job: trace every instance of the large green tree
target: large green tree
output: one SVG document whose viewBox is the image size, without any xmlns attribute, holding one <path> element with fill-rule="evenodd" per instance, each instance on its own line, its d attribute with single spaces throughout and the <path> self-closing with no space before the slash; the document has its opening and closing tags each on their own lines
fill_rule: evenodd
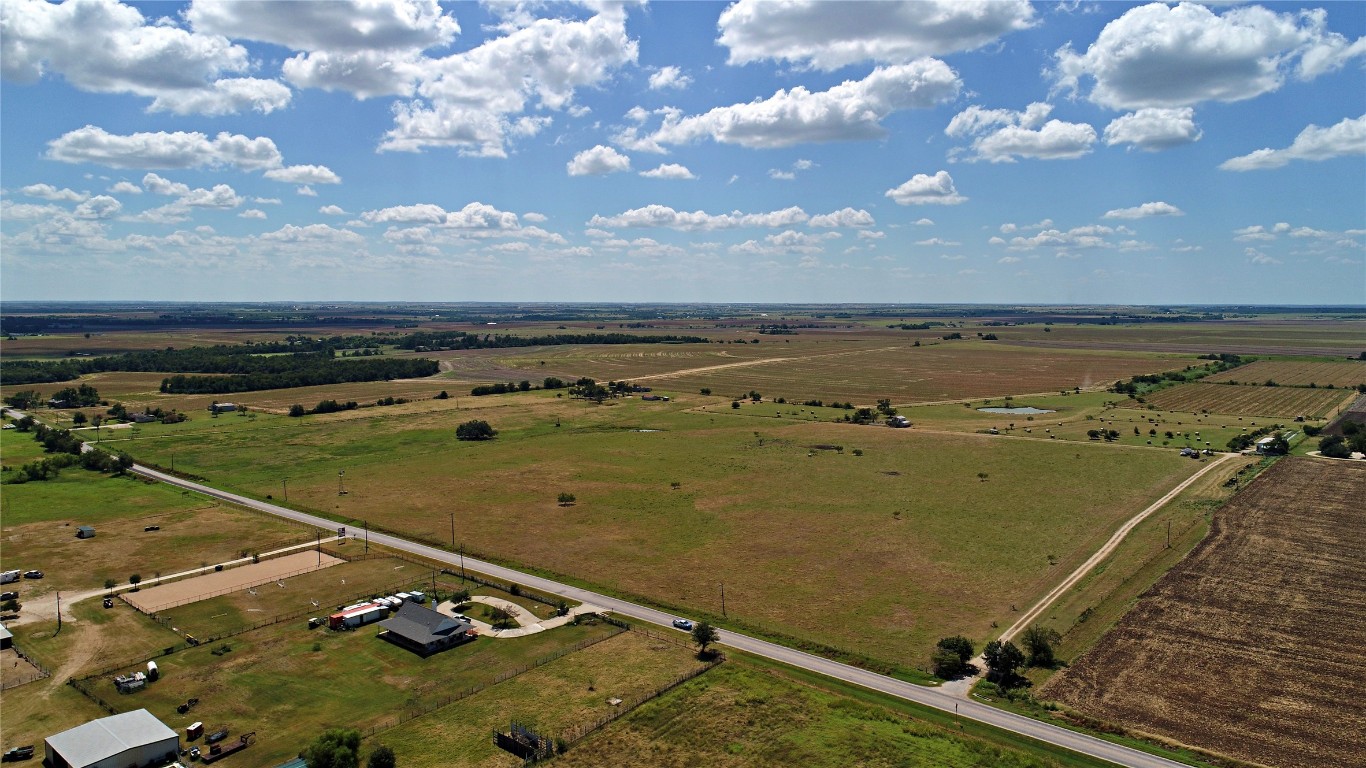
<svg viewBox="0 0 1366 768">
<path fill-rule="evenodd" d="M 360 731 L 353 729 L 333 728 L 325 731 L 314 740 L 301 754 L 308 768 L 359 768 Z"/>
<path fill-rule="evenodd" d="M 987 667 L 987 679 L 1003 687 L 1013 687 L 1020 682 L 1017 671 L 1025 662 L 1025 657 L 1022 651 L 1010 641 L 1004 642 L 998 640 L 989 642 L 982 653 Z"/>
<path fill-rule="evenodd" d="M 1025 630 L 1021 637 L 1023 649 L 1027 655 L 1026 666 L 1051 668 L 1055 666 L 1054 646 L 1061 640 L 1061 636 L 1056 630 L 1038 625 L 1032 625 Z"/>
<path fill-rule="evenodd" d="M 964 636 L 953 636 L 940 639 L 931 658 L 934 673 L 938 678 L 949 679 L 959 677 L 971 670 L 969 660 L 973 657 L 975 649 L 971 641 Z"/>
<path fill-rule="evenodd" d="M 378 745 L 369 755 L 366 764 L 367 768 L 396 768 L 396 757 L 394 751 L 389 747 L 385 745 Z"/>
<path fill-rule="evenodd" d="M 694 625 L 692 632 L 692 638 L 694 642 L 699 648 L 699 654 L 703 654 L 707 653 L 708 646 L 719 641 L 719 631 L 709 623 L 705 621 L 700 621 Z"/>
<path fill-rule="evenodd" d="M 484 420 L 472 420 L 460 424 L 456 430 L 456 438 L 463 441 L 470 441 L 487 440 L 492 438 L 498 433 Z"/>
</svg>

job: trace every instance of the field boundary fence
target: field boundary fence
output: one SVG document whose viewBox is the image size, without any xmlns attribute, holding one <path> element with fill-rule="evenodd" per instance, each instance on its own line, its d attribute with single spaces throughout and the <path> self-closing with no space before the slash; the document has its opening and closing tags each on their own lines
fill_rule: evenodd
<svg viewBox="0 0 1366 768">
<path fill-rule="evenodd" d="M 119 594 L 119 598 L 140 612 L 150 615 L 221 596 L 262 586 L 274 582 L 313 572 L 319 570 L 318 566 L 313 566 L 247 583 L 228 588 L 220 589 L 183 599 L 167 605 L 160 606 L 154 611 L 146 611 L 126 596 L 134 590 L 128 590 Z M 160 582 L 153 586 L 161 586 Z"/>
<path fill-rule="evenodd" d="M 724 662 L 724 657 L 717 654 L 715 658 L 705 664 L 684 672 L 665 684 L 621 702 L 610 712 L 593 720 L 574 726 L 562 733 L 556 743 L 562 743 L 561 749 L 567 749 L 578 743 L 588 736 L 652 700 L 713 669 Z"/>
</svg>

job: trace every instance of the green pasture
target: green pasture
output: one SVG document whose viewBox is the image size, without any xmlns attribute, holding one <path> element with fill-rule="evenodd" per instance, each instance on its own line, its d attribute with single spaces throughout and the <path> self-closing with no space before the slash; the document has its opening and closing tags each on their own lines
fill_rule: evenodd
<svg viewBox="0 0 1366 768">
<path fill-rule="evenodd" d="M 297 418 L 289 429 L 209 432 L 138 444 L 136 457 L 166 466 L 173 451 L 179 468 L 236 491 L 279 499 L 288 484 L 290 505 L 326 514 L 350 525 L 368 523 L 449 547 L 452 514 L 457 540 L 467 551 L 510 561 L 685 611 L 722 619 L 719 595 L 724 580 L 728 620 L 737 626 L 850 649 L 906 666 L 921 665 L 938 636 L 959 632 L 985 639 L 993 622 L 1010 622 L 1011 605 L 1026 606 L 1104 541 L 1114 527 L 1195 469 L 1194 463 L 1167 452 L 1042 440 L 1008 440 L 975 434 L 932 434 L 882 427 L 735 417 L 727 401 L 680 393 L 670 404 L 625 399 L 597 405 L 536 393 L 460 399 L 460 409 Z M 480 444 L 455 441 L 454 427 L 466 418 L 486 418 L 501 434 Z M 573 506 L 556 505 L 561 491 L 577 496 Z"/>
</svg>

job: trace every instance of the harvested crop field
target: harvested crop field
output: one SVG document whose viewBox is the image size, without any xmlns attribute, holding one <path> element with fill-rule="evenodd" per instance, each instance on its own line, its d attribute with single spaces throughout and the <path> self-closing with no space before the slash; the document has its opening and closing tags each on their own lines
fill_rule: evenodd
<svg viewBox="0 0 1366 768">
<path fill-rule="evenodd" d="M 1195 413 L 1204 412 L 1228 415 L 1270 416 L 1322 418 L 1331 414 L 1351 397 L 1351 392 L 1343 390 L 1312 389 L 1299 387 L 1244 386 L 1193 382 L 1155 392 L 1145 397 L 1147 403 L 1161 410 Z"/>
<path fill-rule="evenodd" d="M 1306 387 L 1313 384 L 1319 387 L 1333 386 L 1340 388 L 1353 388 L 1366 382 L 1366 362 L 1352 361 L 1257 361 L 1210 377 L 1206 380 L 1213 383 L 1262 383 L 1270 379 L 1283 386 L 1299 386 Z"/>
<path fill-rule="evenodd" d="M 1366 658 L 1359 634 L 1366 620 L 1366 518 L 1359 501 L 1366 496 L 1366 466 L 1289 457 L 1276 464 L 1215 514 L 1210 535 L 1190 556 L 1159 581 L 1100 643 L 1042 688 L 1042 695 L 1064 701 L 1089 715 L 1244 760 L 1287 768 L 1360 764 L 1360 734 L 1366 732 L 1366 704 L 1362 697 Z"/>
</svg>

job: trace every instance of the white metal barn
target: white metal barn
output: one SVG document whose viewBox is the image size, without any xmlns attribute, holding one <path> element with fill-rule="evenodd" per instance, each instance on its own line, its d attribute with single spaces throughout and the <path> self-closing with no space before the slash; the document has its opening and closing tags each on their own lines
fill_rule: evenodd
<svg viewBox="0 0 1366 768">
<path fill-rule="evenodd" d="M 45 764 L 54 768 L 135 768 L 155 764 L 163 764 L 174 759 L 179 750 L 179 736 L 145 709 L 133 711 L 95 720 L 49 737 L 45 741 Z"/>
</svg>

